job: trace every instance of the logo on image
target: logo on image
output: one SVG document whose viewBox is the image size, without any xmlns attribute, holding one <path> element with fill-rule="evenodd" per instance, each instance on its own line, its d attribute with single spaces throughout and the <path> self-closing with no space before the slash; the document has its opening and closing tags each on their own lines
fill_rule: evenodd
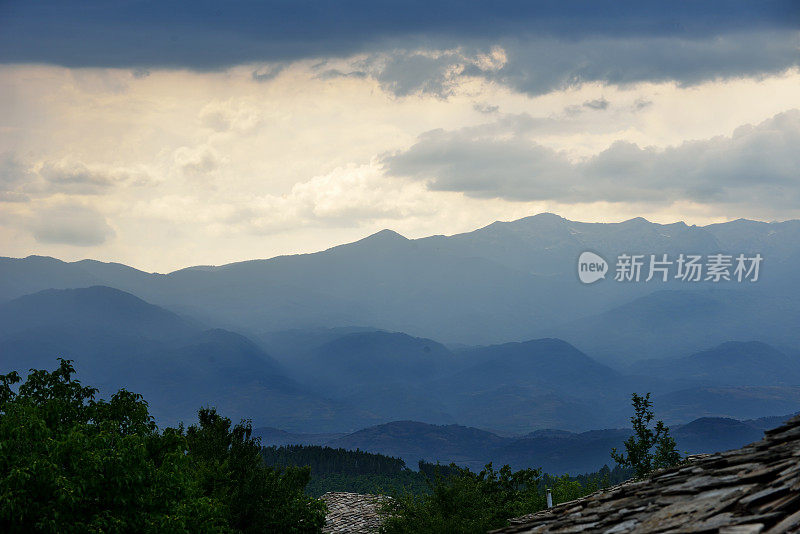
<svg viewBox="0 0 800 534">
<path fill-rule="evenodd" d="M 608 270 L 608 263 L 599 255 L 585 250 L 579 257 L 578 262 L 578 275 L 581 282 L 585 284 L 590 284 L 605 278 Z"/>
</svg>

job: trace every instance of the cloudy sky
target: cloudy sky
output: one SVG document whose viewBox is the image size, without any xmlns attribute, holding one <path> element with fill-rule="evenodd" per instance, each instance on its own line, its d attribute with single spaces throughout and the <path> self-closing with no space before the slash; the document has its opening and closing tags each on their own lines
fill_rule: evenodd
<svg viewBox="0 0 800 534">
<path fill-rule="evenodd" d="M 640 215 L 657 222 L 709 223 L 742 217 L 764 220 L 800 218 L 800 1 L 635 1 L 441 2 L 303 2 L 128 2 L 0 2 L 0 256 L 50 255 L 69 260 L 89 257 L 162 272 L 193 264 L 212 264 L 318 250 L 390 227 L 409 237 L 467 231 L 489 223 L 549 211 L 577 220 L 618 221 Z"/>
</svg>

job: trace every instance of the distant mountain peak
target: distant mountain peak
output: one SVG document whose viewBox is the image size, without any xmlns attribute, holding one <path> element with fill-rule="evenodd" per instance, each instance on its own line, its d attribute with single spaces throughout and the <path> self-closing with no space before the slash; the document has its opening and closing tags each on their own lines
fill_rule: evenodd
<svg viewBox="0 0 800 534">
<path fill-rule="evenodd" d="M 358 247 L 365 244 L 374 245 L 390 245 L 404 243 L 408 243 L 410 240 L 397 232 L 389 229 L 384 229 L 351 243 L 337 246 L 330 250 L 334 250 L 354 246 Z"/>
<path fill-rule="evenodd" d="M 149 338 L 174 338 L 193 333 L 199 329 L 196 325 L 172 312 L 149 303 L 130 293 L 107 286 L 98 285 L 84 288 L 58 289 L 48 289 L 20 297 L 0 305 L 0 334 L 66 324 L 73 328 L 85 328 L 90 331 L 121 332 L 131 335 L 142 335 Z"/>
<path fill-rule="evenodd" d="M 727 223 L 717 223 L 717 225 L 722 224 L 727 224 L 732 226 L 735 225 L 739 226 L 740 225 L 765 226 L 769 225 L 770 223 L 764 221 L 760 221 L 743 218 L 739 218 L 732 221 L 728 221 Z M 715 226 L 714 224 L 710 226 Z"/>
<path fill-rule="evenodd" d="M 101 285 L 94 285 L 89 287 L 79 288 L 55 289 L 48 289 L 20 297 L 13 301 L 42 301 L 67 298 L 78 299 L 85 299 L 90 298 L 95 300 L 89 302 L 92 304 L 99 302 L 103 304 L 107 304 L 112 301 L 145 306 L 153 306 L 140 298 L 128 292 L 112 287 Z"/>
<path fill-rule="evenodd" d="M 468 236 L 479 233 L 498 233 L 505 234 L 510 231 L 527 233 L 533 231 L 537 233 L 545 233 L 562 229 L 571 221 L 553 213 L 544 212 L 538 214 L 510 221 L 496 221 L 473 232 L 464 233 L 459 235 L 464 236 Z"/>
<path fill-rule="evenodd" d="M 633 224 L 641 225 L 645 224 L 649 225 L 654 223 L 648 220 L 643 217 L 637 217 L 630 219 L 626 220 L 621 223 L 622 224 L 635 225 Z"/>
<path fill-rule="evenodd" d="M 383 229 L 360 240 L 361 242 L 368 241 L 374 241 L 378 240 L 383 241 L 395 240 L 402 241 L 408 241 L 408 239 L 402 235 L 397 232 L 390 229 Z"/>
<path fill-rule="evenodd" d="M 538 214 L 537 214 L 513 221 L 510 223 L 525 223 L 548 224 L 560 224 L 571 221 L 554 213 L 548 212 L 543 212 Z"/>
<path fill-rule="evenodd" d="M 550 212 L 542 212 L 526 218 L 527 219 L 548 220 L 559 221 L 563 221 L 568 220 L 563 217 L 557 214 Z"/>
<path fill-rule="evenodd" d="M 410 242 L 410 240 L 395 231 L 388 229 L 384 229 L 354 242 L 338 245 L 327 250 L 326 252 L 337 252 L 351 250 L 357 250 L 369 254 L 379 251 L 388 251 L 395 250 L 396 246 L 402 245 Z"/>
<path fill-rule="evenodd" d="M 53 257 L 41 255 L 30 255 L 23 258 L 22 259 L 32 262 L 36 262 L 50 264 L 62 264 L 67 263 L 62 260 Z M 15 258 L 9 258 L 12 259 L 17 259 Z"/>
</svg>

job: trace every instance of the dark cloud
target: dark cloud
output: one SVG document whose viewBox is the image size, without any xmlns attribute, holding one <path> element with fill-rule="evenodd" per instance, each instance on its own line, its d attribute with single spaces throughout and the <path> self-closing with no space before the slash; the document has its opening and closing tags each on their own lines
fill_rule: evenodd
<svg viewBox="0 0 800 534">
<path fill-rule="evenodd" d="M 327 69 L 321 71 L 316 77 L 319 79 L 326 80 L 340 78 L 354 78 L 363 79 L 369 76 L 365 71 L 361 71 L 357 70 L 345 72 L 338 69 Z"/>
<path fill-rule="evenodd" d="M 747 30 L 718 35 L 689 38 L 683 34 L 658 37 L 640 37 L 599 36 L 566 40 L 540 36 L 530 37 L 504 38 L 478 46 L 461 48 L 428 62 L 427 82 L 421 72 L 387 68 L 376 73 L 375 77 L 388 89 L 401 88 L 400 95 L 415 92 L 446 96 L 462 77 L 474 77 L 508 86 L 521 92 L 537 95 L 592 82 L 622 85 L 644 82 L 676 81 L 685 86 L 712 80 L 754 75 L 777 74 L 800 64 L 800 30 Z M 493 47 L 502 49 L 506 58 L 502 64 L 483 65 L 479 59 L 488 55 Z M 394 50 L 391 62 L 402 64 L 405 57 L 418 53 Z"/>
<path fill-rule="evenodd" d="M 48 192 L 61 192 L 71 194 L 97 195 L 105 192 L 115 184 L 116 180 L 107 173 L 94 171 L 79 163 L 68 165 L 61 164 L 45 163 L 39 171 L 39 175 L 45 180 Z"/>
<path fill-rule="evenodd" d="M 28 202 L 32 199 L 26 194 L 13 191 L 0 191 L 0 202 L 17 203 L 23 203 Z"/>
<path fill-rule="evenodd" d="M 281 63 L 278 64 L 268 65 L 256 70 L 252 73 L 252 77 L 255 81 L 264 82 L 269 81 L 273 79 L 279 75 L 285 68 L 287 64 Z"/>
<path fill-rule="evenodd" d="M 211 149 L 207 147 L 203 147 L 195 150 L 184 147 L 176 152 L 175 158 L 181 169 L 186 175 L 193 176 L 201 176 L 210 173 L 218 168 L 221 164 L 220 157 Z"/>
<path fill-rule="evenodd" d="M 43 198 L 58 194 L 73 195 L 99 195 L 107 193 L 119 185 L 142 186 L 150 183 L 151 179 L 144 171 L 110 168 L 91 168 L 80 162 L 47 161 L 36 164 L 20 160 L 15 153 L 8 152 L 0 156 L 0 202 L 24 202 L 34 198 Z"/>
<path fill-rule="evenodd" d="M 345 57 L 356 53 L 383 54 L 388 58 L 378 70 L 370 73 L 399 95 L 424 92 L 446 96 L 453 73 L 481 76 L 532 94 L 589 81 L 603 81 L 616 84 L 648 80 L 676 80 L 684 84 L 720 77 L 776 72 L 798 64 L 797 36 L 800 25 L 800 4 L 795 0 L 733 0 L 664 2 L 655 0 L 509 1 L 441 1 L 375 2 L 371 0 L 328 2 L 293 0 L 258 2 L 254 0 L 224 3 L 108 0 L 26 2 L 20 0 L 0 3 L 0 62 L 44 62 L 72 67 L 181 68 L 208 70 L 246 63 L 278 64 L 303 58 Z M 508 62 L 499 69 L 473 62 L 474 53 L 484 53 L 496 44 L 508 53 Z M 269 79 L 278 73 L 272 69 L 253 73 L 255 79 Z M 435 51 L 439 54 L 419 54 L 420 50 Z"/>
<path fill-rule="evenodd" d="M 18 190 L 24 185 L 31 175 L 26 165 L 19 161 L 15 155 L 9 151 L 0 155 L 0 202 L 21 202 L 29 200 L 29 196 Z"/>
<path fill-rule="evenodd" d="M 426 181 L 431 190 L 459 191 L 473 197 L 496 197 L 517 201 L 548 200 L 570 203 L 598 201 L 621 202 L 671 202 L 685 200 L 700 202 L 765 204 L 796 211 L 800 198 L 800 150 L 800 110 L 791 110 L 758 124 L 739 127 L 732 135 L 688 142 L 662 150 L 619 141 L 600 153 L 582 162 L 572 162 L 563 154 L 529 140 L 529 130 L 518 123 L 515 129 L 498 123 L 451 132 L 439 130 L 426 133 L 407 151 L 385 156 L 383 162 L 388 174 Z"/>
<path fill-rule="evenodd" d="M 36 214 L 28 223 L 28 229 L 39 243 L 62 244 L 77 246 L 93 246 L 102 244 L 115 235 L 114 231 L 108 224 L 104 216 L 91 208 L 77 204 L 64 204 L 38 210 Z"/>
<path fill-rule="evenodd" d="M 452 54 L 444 54 L 440 56 L 432 56 L 419 53 L 393 55 L 375 74 L 376 79 L 380 82 L 383 88 L 399 96 L 404 96 L 414 93 L 431 94 L 442 97 L 449 96 L 463 68 L 460 64 L 460 56 Z"/>
<path fill-rule="evenodd" d="M 584 102 L 582 106 L 594 110 L 603 110 L 608 109 L 610 102 L 604 98 L 599 98 L 601 99 L 596 99 L 589 101 Z"/>
<path fill-rule="evenodd" d="M 505 47 L 508 58 L 508 64 L 499 70 L 480 73 L 487 78 L 513 87 L 520 91 L 535 94 L 576 86 L 588 82 L 600 82 L 622 85 L 646 81 L 655 82 L 676 81 L 683 85 L 690 85 L 714 79 L 736 77 L 755 74 L 775 74 L 800 63 L 800 30 L 784 31 L 742 31 L 709 37 L 688 38 L 681 36 L 619 38 L 605 37 L 566 42 L 540 41 L 514 42 Z"/>
<path fill-rule="evenodd" d="M 475 103 L 473 106 L 474 109 L 480 113 L 489 114 L 497 113 L 499 110 L 499 105 L 492 105 L 485 103 Z"/>
</svg>

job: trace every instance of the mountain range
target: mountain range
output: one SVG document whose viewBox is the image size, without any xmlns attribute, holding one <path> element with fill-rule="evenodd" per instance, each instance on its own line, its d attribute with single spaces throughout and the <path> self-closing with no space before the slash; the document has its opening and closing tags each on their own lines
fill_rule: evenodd
<svg viewBox="0 0 800 534">
<path fill-rule="evenodd" d="M 105 395 L 124 387 L 144 395 L 161 425 L 193 420 L 199 406 L 214 405 L 233 418 L 250 418 L 257 424 L 304 432 L 345 432 L 380 422 L 408 419 L 435 424 L 465 424 L 506 434 L 523 434 L 542 427 L 577 431 L 624 424 L 629 413 L 628 398 L 631 391 L 653 391 L 661 415 L 668 423 L 683 422 L 699 417 L 754 417 L 791 411 L 800 405 L 797 359 L 760 342 L 730 342 L 676 361 L 641 361 L 633 374 L 621 372 L 598 362 L 563 340 L 551 338 L 451 350 L 436 341 L 397 332 L 378 331 L 361 328 L 318 331 L 306 339 L 298 330 L 281 337 L 284 349 L 292 347 L 291 339 L 304 339 L 303 349 L 275 359 L 257 342 L 237 333 L 203 325 L 114 288 L 95 286 L 81 289 L 45 290 L 0 304 L 0 372 L 54 367 L 56 356 L 74 359 L 80 380 L 98 386 Z"/>
<path fill-rule="evenodd" d="M 291 444 L 322 445 L 384 454 L 401 458 L 410 466 L 416 466 L 419 459 L 446 464 L 453 462 L 480 471 L 488 461 L 498 465 L 508 464 L 516 469 L 529 468 L 542 468 L 550 474 L 577 474 L 595 471 L 605 465 L 611 464 L 610 450 L 615 447 L 622 450 L 624 441 L 632 434 L 629 428 L 595 430 L 577 433 L 560 430 L 540 430 L 521 436 L 505 437 L 489 432 L 459 425 L 433 425 L 412 421 L 397 421 L 367 428 L 349 434 L 317 435 L 291 434 L 272 428 L 261 428 L 254 430 L 265 445 L 287 445 Z M 682 453 L 694 454 L 730 450 L 761 439 L 765 426 L 770 428 L 791 416 L 787 415 L 766 420 L 739 420 L 727 418 L 701 418 L 673 428 L 672 433 Z"/>
<path fill-rule="evenodd" d="M 150 404 L 151 412 L 161 424 L 176 424 L 180 421 L 193 421 L 200 406 L 213 405 L 233 419 L 246 418 L 290 428 L 298 421 L 316 420 L 323 428 L 328 420 L 339 424 L 337 413 L 341 408 L 313 394 L 285 375 L 279 365 L 253 342 L 239 334 L 219 329 L 208 329 L 122 291 L 100 286 L 65 290 L 48 290 L 25 296 L 0 305 L 0 372 L 51 369 L 57 365 L 56 357 L 74 360 L 78 379 L 99 389 L 102 397 L 122 388 L 141 394 Z"/>
<path fill-rule="evenodd" d="M 647 358 L 683 356 L 729 340 L 759 340 L 783 350 L 795 350 L 799 329 L 789 328 L 800 316 L 800 287 L 793 277 L 800 258 L 800 221 L 774 223 L 740 220 L 701 227 L 682 223 L 658 224 L 639 218 L 619 223 L 586 223 L 570 221 L 553 214 L 542 214 L 510 222 L 497 222 L 469 233 L 409 240 L 390 230 L 320 252 L 235 263 L 217 267 L 194 266 L 167 274 L 146 273 L 123 265 L 89 260 L 67 263 L 48 257 L 0 258 L 0 301 L 45 289 L 103 285 L 127 291 L 152 303 L 218 327 L 258 336 L 289 329 L 312 329 L 362 326 L 406 333 L 451 344 L 487 344 L 547 337 L 560 337 L 606 363 L 619 364 Z M 588 249 L 599 253 L 612 264 L 619 253 L 660 254 L 761 254 L 764 259 L 758 283 L 616 282 L 611 277 L 589 286 L 580 284 L 576 274 L 578 254 Z"/>
<path fill-rule="evenodd" d="M 470 233 L 410 240 L 390 231 L 317 253 L 243 262 L 217 267 L 197 266 L 166 274 L 146 273 L 124 265 L 87 260 L 70 263 L 47 257 L 0 258 L 0 372 L 53 367 L 58 356 L 74 359 L 81 381 L 99 386 L 103 395 L 123 386 L 146 396 L 160 424 L 192 420 L 199 406 L 213 404 L 232 418 L 250 418 L 259 426 L 274 426 L 290 433 L 343 434 L 390 421 L 411 420 L 426 424 L 471 426 L 506 437 L 549 428 L 575 432 L 626 426 L 631 392 L 653 392 L 658 416 L 673 425 L 703 417 L 745 419 L 796 411 L 800 405 L 800 301 L 793 270 L 800 258 L 800 221 L 769 223 L 742 220 L 702 227 L 677 224 L 661 225 L 638 219 L 611 224 L 573 222 L 548 213 L 511 222 L 493 224 Z M 765 260 L 758 283 L 615 282 L 611 277 L 591 285 L 581 285 L 576 274 L 578 253 L 590 249 L 610 260 L 618 253 L 761 253 Z"/>
</svg>

